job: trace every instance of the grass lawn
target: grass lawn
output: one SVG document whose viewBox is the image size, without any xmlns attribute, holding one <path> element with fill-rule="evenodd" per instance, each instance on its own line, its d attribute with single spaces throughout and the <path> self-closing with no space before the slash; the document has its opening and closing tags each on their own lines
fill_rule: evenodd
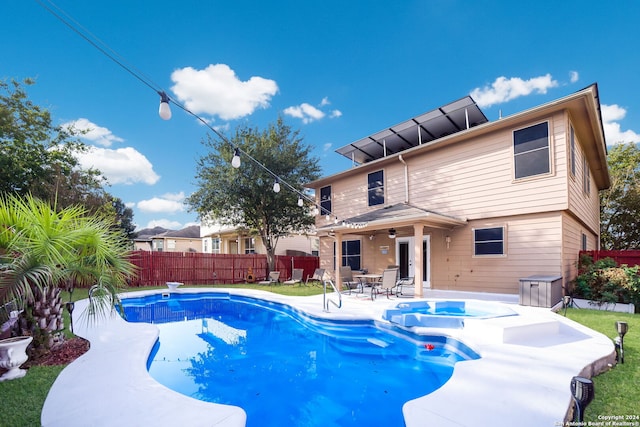
<svg viewBox="0 0 640 427">
<path fill-rule="evenodd" d="M 598 421 L 598 415 L 640 416 L 640 314 L 630 314 L 581 309 L 567 309 L 567 317 L 613 339 L 617 336 L 615 321 L 626 321 L 630 327 L 624 339 L 625 363 L 617 365 L 610 370 L 594 378 L 595 398 L 585 410 L 585 422 L 590 421 L 594 422 Z M 640 422 L 638 418 L 624 421 Z"/>
<path fill-rule="evenodd" d="M 640 315 L 636 315 L 575 309 L 568 309 L 567 317 L 603 333 L 612 338 L 616 337 L 615 321 L 620 320 L 629 322 L 629 331 L 625 338 L 625 363 L 616 367 L 594 379 L 596 398 L 585 411 L 585 420 L 598 421 L 597 415 L 640 415 L 638 404 L 640 400 L 640 329 Z M 41 411 L 49 389 L 64 366 L 35 366 L 30 368 L 27 375 L 23 378 L 0 383 L 0 424 L 15 427 L 31 427 L 40 425 Z M 258 285 L 238 284 L 234 285 L 217 285 L 213 288 L 244 288 L 259 289 L 286 295 L 305 296 L 322 294 L 322 287 L 317 285 L 313 286 Z M 73 300 L 87 298 L 87 290 L 79 289 L 73 292 Z M 129 288 L 130 291 L 157 289 L 161 287 L 146 287 L 144 288 Z M 63 300 L 68 301 L 69 295 L 63 292 Z M 79 401 L 71 404 L 81 404 Z"/>
</svg>

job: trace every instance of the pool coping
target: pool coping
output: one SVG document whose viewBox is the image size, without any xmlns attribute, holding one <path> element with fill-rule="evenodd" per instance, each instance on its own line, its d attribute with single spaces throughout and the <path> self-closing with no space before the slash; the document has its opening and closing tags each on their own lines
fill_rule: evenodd
<svg viewBox="0 0 640 427">
<path fill-rule="evenodd" d="M 481 355 L 481 359 L 458 362 L 451 378 L 443 387 L 428 395 L 405 403 L 403 410 L 407 427 L 434 425 L 445 427 L 489 425 L 549 426 L 564 422 L 571 402 L 569 386 L 572 377 L 578 375 L 590 377 L 606 369 L 615 362 L 615 349 L 611 339 L 546 309 L 508 304 L 519 316 L 517 325 L 509 324 L 508 318 L 466 320 L 463 329 L 415 327 L 410 330 L 428 335 L 436 333 L 458 339 Z M 88 301 L 77 301 L 73 316 L 75 334 L 91 341 L 91 349 L 64 369 L 51 387 L 42 410 L 41 420 L 43 427 L 135 425 L 173 426 L 177 425 L 235 427 L 246 426 L 246 413 L 238 407 L 198 401 L 171 390 L 152 379 L 146 369 L 147 357 L 158 336 L 158 327 L 148 324 L 126 322 L 117 315 L 88 322 L 83 314 Z M 221 292 L 258 298 L 289 305 L 314 317 L 345 320 L 373 320 L 382 322 L 382 312 L 400 301 L 380 298 L 375 301 L 355 296 L 343 298 L 343 306 L 328 313 L 323 312 L 322 295 L 309 297 L 290 297 L 257 290 L 217 288 L 181 288 L 176 293 Z M 161 289 L 126 293 L 128 298 L 168 291 Z"/>
</svg>

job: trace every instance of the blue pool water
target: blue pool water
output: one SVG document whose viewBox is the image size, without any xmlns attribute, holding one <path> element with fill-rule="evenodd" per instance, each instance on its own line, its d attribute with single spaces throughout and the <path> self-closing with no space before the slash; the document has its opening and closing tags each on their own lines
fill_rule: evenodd
<svg viewBox="0 0 640 427">
<path fill-rule="evenodd" d="M 441 336 L 420 337 L 388 327 L 384 330 L 372 321 L 328 321 L 310 317 L 287 306 L 263 300 L 220 293 L 180 294 L 173 293 L 121 300 L 127 321 L 156 323 L 160 330 L 160 336 L 149 358 L 148 367 L 150 375 L 162 384 L 183 394 L 205 401 L 239 406 L 247 411 L 247 426 L 404 426 L 402 406 L 406 401 L 428 394 L 442 386 L 451 376 L 456 362 L 479 357 L 473 351 L 460 342 Z"/>
</svg>

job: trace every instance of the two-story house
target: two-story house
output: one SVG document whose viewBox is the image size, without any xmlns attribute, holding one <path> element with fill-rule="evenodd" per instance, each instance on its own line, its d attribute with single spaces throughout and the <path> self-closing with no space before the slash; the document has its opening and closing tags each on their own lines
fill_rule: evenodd
<svg viewBox="0 0 640 427">
<path fill-rule="evenodd" d="M 467 97 L 394 126 L 340 148 L 336 151 L 352 160 L 354 167 L 307 184 L 316 191 L 316 201 L 320 209 L 316 222 L 320 243 L 321 267 L 333 272 L 336 280 L 340 282 L 339 267 L 344 265 L 379 273 L 389 265 L 399 265 L 402 276 L 414 277 L 417 297 L 427 288 L 437 289 L 517 294 L 521 278 L 533 275 L 561 276 L 565 288 L 575 275 L 579 251 L 599 248 L 599 191 L 610 186 L 597 84 L 568 96 L 514 115 L 489 122 L 471 98 Z"/>
</svg>

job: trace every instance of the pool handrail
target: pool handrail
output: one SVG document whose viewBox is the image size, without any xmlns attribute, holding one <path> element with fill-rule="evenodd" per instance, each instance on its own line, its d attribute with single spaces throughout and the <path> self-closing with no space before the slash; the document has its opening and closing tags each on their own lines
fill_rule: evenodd
<svg viewBox="0 0 640 427">
<path fill-rule="evenodd" d="M 323 282 L 323 312 L 329 312 L 329 303 L 333 304 L 336 308 L 340 309 L 342 305 L 342 301 L 341 294 L 337 289 L 332 280 L 326 278 Z M 332 299 L 327 299 L 326 293 L 327 291 L 327 283 L 329 283 L 333 289 L 337 294 L 339 298 L 339 302 L 337 303 Z"/>
</svg>

